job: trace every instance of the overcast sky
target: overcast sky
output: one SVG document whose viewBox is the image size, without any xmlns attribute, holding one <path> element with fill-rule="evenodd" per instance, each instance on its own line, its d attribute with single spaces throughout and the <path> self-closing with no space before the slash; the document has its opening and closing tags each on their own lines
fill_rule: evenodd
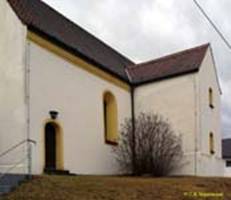
<svg viewBox="0 0 231 200">
<path fill-rule="evenodd" d="M 221 85 L 223 93 L 222 98 L 222 131 L 224 137 L 231 136 L 231 50 L 228 49 L 199 11 L 192 0 L 113 0 L 43 0 L 67 17 L 129 58 L 136 62 L 145 61 L 171 53 L 205 43 L 210 42 L 213 49 Z M 231 43 L 231 0 L 197 0 Z"/>
</svg>

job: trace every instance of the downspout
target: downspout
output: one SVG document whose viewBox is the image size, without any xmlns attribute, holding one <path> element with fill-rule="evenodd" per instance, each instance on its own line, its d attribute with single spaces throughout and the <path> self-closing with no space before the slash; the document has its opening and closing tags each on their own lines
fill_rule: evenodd
<svg viewBox="0 0 231 200">
<path fill-rule="evenodd" d="M 30 141 L 30 43 L 27 39 L 26 41 L 26 45 L 25 62 L 25 89 L 26 107 L 26 115 L 27 137 L 26 135 L 27 143 L 27 158 L 28 162 L 27 166 L 28 178 L 31 178 L 32 170 L 32 147 Z"/>
<path fill-rule="evenodd" d="M 131 106 L 131 115 L 132 131 L 132 142 L 133 146 L 131 148 L 133 149 L 131 149 L 133 157 L 132 155 L 132 168 L 133 168 L 132 170 L 134 176 L 136 173 L 135 169 L 136 161 L 136 150 L 135 152 L 136 147 L 135 132 L 135 99 L 134 97 L 135 87 L 132 82 L 132 79 L 129 73 L 129 72 L 125 66 L 125 71 L 129 80 L 130 84 Z"/>
<path fill-rule="evenodd" d="M 195 131 L 194 144 L 195 142 L 194 151 L 194 175 L 197 176 L 198 171 L 197 167 L 198 169 L 198 160 L 197 156 L 198 150 L 198 135 L 199 133 L 197 132 L 201 130 L 198 130 L 197 124 L 198 116 L 197 110 L 197 106 L 199 106 L 198 103 L 198 93 L 196 85 L 196 77 L 194 74 L 194 82 L 193 80 L 194 84 L 193 83 L 194 87 L 194 93 L 195 93 L 194 97 L 194 101 L 195 107 L 194 105 L 195 112 L 194 110 L 195 118 L 195 128 L 194 126 Z"/>
<path fill-rule="evenodd" d="M 135 88 L 132 84 L 131 86 L 131 114 L 132 130 L 132 145 L 133 143 L 132 152 L 133 158 L 132 162 L 133 170 L 133 174 L 136 174 L 135 169 L 136 161 L 135 163 L 136 157 L 136 153 L 135 149 L 136 147 L 135 132 L 135 109 L 134 96 L 134 92 Z"/>
</svg>

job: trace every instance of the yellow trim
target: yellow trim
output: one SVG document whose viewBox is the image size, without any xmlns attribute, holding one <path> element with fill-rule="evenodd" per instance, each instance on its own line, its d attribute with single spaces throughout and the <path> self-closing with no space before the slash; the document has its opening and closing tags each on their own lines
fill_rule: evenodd
<svg viewBox="0 0 231 200">
<path fill-rule="evenodd" d="M 88 63 L 82 59 L 68 52 L 54 44 L 34 33 L 30 31 L 28 31 L 27 37 L 30 41 L 34 42 L 40 46 L 59 56 L 72 63 L 77 67 L 81 67 L 80 68 L 85 70 L 92 74 L 93 74 L 119 87 L 128 91 L 130 91 L 130 86 L 126 83 L 118 79 L 102 70 L 101 70 L 94 66 Z"/>
<path fill-rule="evenodd" d="M 103 108 L 107 110 L 106 111 L 106 119 L 104 119 L 105 125 L 105 139 L 106 143 L 112 143 L 116 144 L 118 141 L 118 118 L 117 107 L 117 103 L 114 95 L 109 91 L 105 91 L 103 94 L 103 103 L 106 103 L 106 109 L 105 107 Z"/>
<path fill-rule="evenodd" d="M 64 170 L 64 165 L 63 144 L 63 130 L 61 125 L 59 121 L 57 120 L 47 119 L 43 124 L 43 155 L 43 161 L 44 165 L 43 170 L 45 167 L 45 126 L 49 123 L 53 124 L 55 128 L 56 134 L 56 166 L 57 170 Z"/>
</svg>

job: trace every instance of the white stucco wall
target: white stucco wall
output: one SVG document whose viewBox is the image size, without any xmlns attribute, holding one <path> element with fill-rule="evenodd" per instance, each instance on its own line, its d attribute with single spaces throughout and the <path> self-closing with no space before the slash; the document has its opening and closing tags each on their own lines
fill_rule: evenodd
<svg viewBox="0 0 231 200">
<path fill-rule="evenodd" d="M 157 113 L 161 115 L 169 121 L 176 133 L 180 134 L 182 138 L 183 143 L 182 145 L 185 156 L 182 162 L 181 169 L 177 170 L 176 174 L 194 174 L 195 139 L 196 121 L 195 111 L 196 107 L 195 96 L 195 74 L 190 74 L 192 75 L 178 77 L 169 79 L 162 81 L 156 82 L 138 87 L 135 91 L 135 111 L 137 116 L 139 112 L 148 112 Z"/>
<path fill-rule="evenodd" d="M 230 167 L 226 165 L 226 161 L 230 161 L 231 159 L 225 159 L 224 162 L 225 162 L 224 166 L 225 164 L 224 171 L 224 176 L 227 177 L 231 177 L 231 167 Z"/>
<path fill-rule="evenodd" d="M 224 176 L 227 177 L 231 177 L 231 168 L 229 167 L 225 167 L 224 172 Z"/>
<path fill-rule="evenodd" d="M 198 120 L 199 124 L 199 131 L 198 129 L 200 139 L 198 145 L 198 151 L 200 152 L 200 156 L 198 158 L 198 174 L 204 176 L 223 176 L 224 172 L 224 162 L 221 158 L 221 144 L 222 136 L 221 132 L 220 105 L 220 95 L 221 95 L 215 67 L 212 56 L 210 48 L 209 48 L 203 61 L 198 76 L 199 87 L 198 88 L 198 96 L 199 100 L 198 109 L 199 116 Z M 215 154 L 210 154 L 209 149 L 209 135 L 211 131 L 214 135 Z M 213 94 L 214 108 L 209 107 L 209 88 L 212 88 Z"/>
<path fill-rule="evenodd" d="M 0 3 L 0 154 L 6 150 L 21 141 L 26 139 L 26 119 L 25 86 L 25 72 L 24 68 L 25 64 L 25 59 L 24 59 L 26 43 L 26 27 L 22 25 L 22 24 L 6 1 L 1 0 Z M 0 172 L 3 172 L 8 169 L 25 156 L 25 146 L 22 146 L 13 151 L 0 159 Z M 22 163 L 13 171 L 18 173 L 25 172 L 25 163 Z"/>
<path fill-rule="evenodd" d="M 168 119 L 174 130 L 182 136 L 184 156 L 182 163 L 182 167 L 177 170 L 174 174 L 187 175 L 212 176 L 223 176 L 224 172 L 224 163 L 221 157 L 221 142 L 220 119 L 220 93 L 217 80 L 215 68 L 209 49 L 202 63 L 199 73 L 195 73 L 148 84 L 138 87 L 135 91 L 135 109 L 136 115 L 140 112 L 152 112 L 161 114 L 163 117 Z M 214 132 L 215 146 L 215 154 L 212 156 L 209 152 L 209 133 Z M 213 88 L 215 109 L 211 109 L 209 106 L 208 91 L 209 87 Z"/>
<path fill-rule="evenodd" d="M 111 145 L 105 144 L 104 139 L 103 104 L 102 94 L 107 90 L 113 93 L 117 101 L 119 125 L 126 117 L 130 117 L 131 111 L 131 101 L 129 92 L 82 69 L 32 42 L 29 43 L 30 67 L 30 113 L 31 119 L 30 130 L 32 138 L 37 141 L 37 145 L 33 153 L 33 173 L 42 173 L 44 168 L 44 121 L 50 118 L 48 112 L 53 109 L 59 111 L 59 116 L 58 120 L 63 128 L 64 138 L 64 168 L 78 174 L 109 174 L 118 173 L 118 169 L 111 151 Z"/>
<path fill-rule="evenodd" d="M 0 107 L 0 153 L 27 138 L 27 108 L 30 108 L 30 135 L 37 143 L 33 150 L 33 173 L 39 174 L 43 172 L 44 164 L 44 124 L 50 117 L 48 113 L 51 109 L 59 111 L 58 121 L 63 128 L 64 168 L 78 174 L 109 174 L 118 173 L 118 169 L 109 145 L 105 144 L 104 139 L 103 107 L 102 96 L 105 91 L 111 91 L 117 100 L 119 125 L 126 117 L 130 117 L 131 111 L 131 101 L 129 92 L 84 70 L 44 49 L 32 42 L 26 41 L 27 31 L 10 7 L 6 1 L 0 1 Z M 147 111 L 157 113 L 168 119 L 174 130 L 181 135 L 183 142 L 184 157 L 181 168 L 176 171 L 177 174 L 207 176 L 224 176 L 224 162 L 221 158 L 220 98 L 220 93 L 210 48 L 204 59 L 199 73 L 182 76 L 148 84 L 138 87 L 135 91 L 135 110 L 136 114 Z M 26 156 L 26 146 L 24 145 L 0 159 L 0 172 L 3 172 Z M 214 132 L 215 144 L 215 155 L 210 155 L 209 150 L 209 132 Z M 213 90 L 214 102 L 214 109 L 209 108 L 208 90 L 211 86 Z M 26 161 L 15 168 L 14 172 L 23 173 L 27 171 Z M 26 107 L 26 92 L 29 88 L 30 107 Z M 26 65 L 30 70 L 30 81 L 25 77 Z"/>
</svg>

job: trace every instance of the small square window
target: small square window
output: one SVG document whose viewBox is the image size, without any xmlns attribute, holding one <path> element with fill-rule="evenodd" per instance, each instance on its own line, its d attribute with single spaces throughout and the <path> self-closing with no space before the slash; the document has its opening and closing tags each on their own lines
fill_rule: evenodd
<svg viewBox="0 0 231 200">
<path fill-rule="evenodd" d="M 226 167 L 231 167 L 231 160 L 227 160 L 226 163 Z"/>
</svg>

